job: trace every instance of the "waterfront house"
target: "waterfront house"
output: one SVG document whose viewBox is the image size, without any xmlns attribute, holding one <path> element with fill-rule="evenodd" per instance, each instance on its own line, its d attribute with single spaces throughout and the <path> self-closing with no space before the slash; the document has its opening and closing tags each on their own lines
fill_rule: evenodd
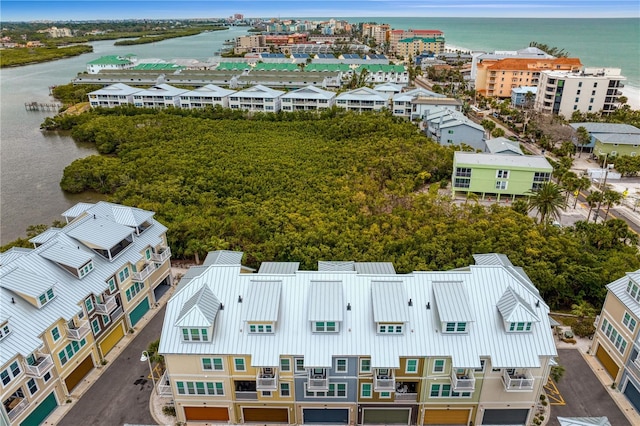
<svg viewBox="0 0 640 426">
<path fill-rule="evenodd" d="M 612 381 L 631 403 L 640 414 L 640 335 L 639 331 L 640 315 L 640 270 L 636 271 L 628 273 L 623 277 L 607 285 L 607 294 L 601 312 L 597 317 L 594 323 L 596 330 L 589 353 L 597 358 Z"/>
<path fill-rule="evenodd" d="M 281 96 L 282 111 L 287 112 L 305 110 L 321 110 L 329 108 L 333 106 L 336 93 L 334 92 L 324 90 L 310 85 L 303 88 L 287 92 L 287 93 Z"/>
<path fill-rule="evenodd" d="M 494 154 L 490 153 L 476 153 L 456 151 L 454 155 L 454 160 L 452 178 L 452 195 L 474 193 L 479 194 L 481 198 L 494 197 L 498 201 L 502 198 L 513 199 L 517 196 L 530 196 L 531 192 L 540 188 L 544 182 L 550 181 L 553 168 L 544 156 L 520 155 L 511 151 L 507 153 Z"/>
<path fill-rule="evenodd" d="M 11 425 L 40 424 L 58 406 L 64 404 L 73 391 L 115 346 L 141 319 L 171 287 L 170 260 L 171 253 L 166 240 L 166 227 L 154 220 L 154 212 L 103 202 L 95 204 L 80 203 L 63 213 L 69 224 L 61 228 L 52 228 L 32 238 L 33 249 L 14 248 L 0 255 L 0 364 L 2 416 Z"/>
<path fill-rule="evenodd" d="M 391 262 L 319 261 L 317 271 L 300 271 L 298 262 L 264 262 L 257 273 L 244 273 L 240 261 L 225 253 L 207 266 L 199 266 L 168 302 L 159 347 L 167 368 L 157 390 L 174 400 L 178 422 L 314 424 L 498 424 L 525 425 L 531 422 L 556 352 L 548 316 L 549 309 L 523 271 L 513 266 L 505 256 L 496 254 L 475 255 L 476 264 L 465 269 L 397 274 Z"/>
<path fill-rule="evenodd" d="M 579 122 L 569 124 L 576 130 L 580 127 L 584 127 L 590 135 L 591 141 L 582 147 L 585 152 L 593 152 L 594 157 L 612 164 L 616 156 L 636 156 L 639 151 L 640 139 L 640 129 L 629 124 L 615 123 Z M 582 149 L 578 144 L 577 149 Z"/>
<path fill-rule="evenodd" d="M 409 75 L 405 66 L 401 65 L 386 65 L 364 64 L 357 67 L 354 72 L 357 74 L 366 73 L 366 84 L 393 83 L 403 86 L 403 87 L 409 84 Z"/>
<path fill-rule="evenodd" d="M 448 146 L 464 144 L 476 150 L 485 151 L 484 134 L 484 128 L 466 117 L 463 113 L 449 108 L 440 107 L 430 110 L 424 117 L 424 127 L 426 135 L 442 145 Z"/>
<path fill-rule="evenodd" d="M 286 92 L 275 90 L 259 84 L 237 92 L 236 92 L 229 97 L 229 104 L 230 108 L 251 111 L 276 112 L 281 109 L 281 96 Z"/>
<path fill-rule="evenodd" d="M 185 92 L 179 95 L 180 99 L 180 107 L 188 109 L 197 109 L 217 105 L 225 108 L 229 107 L 229 96 L 235 92 L 235 91 L 227 89 L 211 84 L 207 84 L 191 91 Z"/>
<path fill-rule="evenodd" d="M 137 60 L 136 56 L 131 54 L 122 56 L 114 55 L 103 56 L 87 63 L 87 72 L 90 74 L 96 74 L 103 70 L 123 70 L 132 68 L 136 64 Z"/>
<path fill-rule="evenodd" d="M 380 111 L 388 107 L 389 95 L 386 93 L 378 92 L 367 87 L 362 87 L 339 94 L 335 99 L 335 104 L 339 107 L 347 110 L 359 112 L 376 111 Z"/>
<path fill-rule="evenodd" d="M 134 94 L 139 92 L 143 89 L 132 87 L 122 83 L 116 83 L 92 92 L 88 93 L 89 102 L 92 108 L 99 107 L 110 108 L 134 103 L 133 98 Z"/>
<path fill-rule="evenodd" d="M 393 83 L 385 83 L 374 86 L 373 89 L 379 92 L 386 93 L 390 95 L 391 96 L 393 96 L 403 91 L 403 86 Z"/>
<path fill-rule="evenodd" d="M 163 83 L 161 84 L 157 84 L 147 89 L 140 90 L 133 95 L 133 99 L 134 105 L 139 107 L 154 108 L 180 107 L 180 96 L 189 90 L 177 88 L 168 84 Z"/>
</svg>

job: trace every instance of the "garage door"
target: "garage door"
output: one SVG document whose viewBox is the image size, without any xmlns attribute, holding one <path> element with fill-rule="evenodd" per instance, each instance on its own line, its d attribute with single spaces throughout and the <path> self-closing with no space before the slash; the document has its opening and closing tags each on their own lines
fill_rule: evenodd
<svg viewBox="0 0 640 426">
<path fill-rule="evenodd" d="M 149 303 L 148 296 L 138 304 L 131 312 L 129 316 L 130 320 L 132 326 L 135 326 L 142 317 L 150 308 Z"/>
<path fill-rule="evenodd" d="M 625 396 L 626 396 L 635 408 L 636 410 L 640 412 L 640 392 L 631 381 L 627 381 L 627 384 L 624 391 Z"/>
<path fill-rule="evenodd" d="M 282 423 L 288 423 L 288 408 L 243 408 L 243 417 L 245 422 L 259 422 Z"/>
<path fill-rule="evenodd" d="M 604 367 L 611 377 L 615 379 L 617 375 L 619 370 L 618 366 L 612 358 L 602 346 L 598 344 L 598 348 L 596 352 L 596 356 L 600 361 Z"/>
<path fill-rule="evenodd" d="M 93 360 L 91 355 L 88 355 L 64 381 L 70 394 L 74 387 L 94 368 Z"/>
<path fill-rule="evenodd" d="M 20 426 L 37 426 L 41 424 L 58 405 L 55 396 L 53 392 L 52 392 L 39 404 L 37 408 L 32 411 L 30 415 L 25 418 L 20 424 Z"/>
<path fill-rule="evenodd" d="M 100 344 L 100 349 L 103 357 L 105 357 L 109 352 L 120 340 L 125 335 L 124 327 L 121 321 L 104 339 Z"/>
<path fill-rule="evenodd" d="M 451 410 L 426 410 L 425 412 L 424 425 L 468 425 L 470 410 L 457 410 L 453 409 Z"/>
<path fill-rule="evenodd" d="M 186 420 L 189 421 L 212 421 L 229 422 L 229 411 L 227 407 L 185 407 L 184 408 Z"/>
<path fill-rule="evenodd" d="M 514 409 L 510 410 L 506 409 L 503 410 L 499 409 L 486 409 L 484 415 L 482 425 L 507 425 L 511 426 L 520 425 L 525 425 L 525 424 L 529 411 L 528 409 Z"/>
<path fill-rule="evenodd" d="M 303 409 L 303 420 L 304 424 L 349 424 L 349 413 L 348 409 Z"/>
<path fill-rule="evenodd" d="M 410 416 L 410 408 L 396 409 L 385 409 L 365 408 L 363 416 L 363 424 L 399 424 L 408 425 Z"/>
</svg>

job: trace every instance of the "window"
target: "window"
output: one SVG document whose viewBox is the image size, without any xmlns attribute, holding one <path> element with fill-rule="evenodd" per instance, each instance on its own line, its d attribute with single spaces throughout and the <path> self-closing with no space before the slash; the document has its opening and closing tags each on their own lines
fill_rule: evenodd
<svg viewBox="0 0 640 426">
<path fill-rule="evenodd" d="M 0 328 L 0 340 L 2 339 L 11 333 L 11 330 L 8 324 L 6 324 Z"/>
<path fill-rule="evenodd" d="M 496 177 L 499 179 L 508 179 L 509 175 L 509 171 L 507 170 L 497 170 Z"/>
<path fill-rule="evenodd" d="M 401 325 L 390 325 L 380 324 L 378 327 L 378 333 L 383 334 L 402 334 L 403 332 L 403 326 Z"/>
<path fill-rule="evenodd" d="M 484 372 L 485 364 L 485 360 L 480 360 L 480 367 L 473 370 L 476 372 Z"/>
<path fill-rule="evenodd" d="M 128 302 L 144 289 L 145 284 L 142 282 L 134 282 L 126 291 L 126 296 Z"/>
<path fill-rule="evenodd" d="M 129 276 L 129 269 L 130 268 L 126 267 L 118 273 L 119 279 L 119 280 L 121 283 L 125 281 Z"/>
<path fill-rule="evenodd" d="M 296 358 L 295 361 L 295 372 L 298 373 L 306 373 L 306 370 L 304 366 L 304 360 L 301 358 Z"/>
<path fill-rule="evenodd" d="M 1 372 L 0 373 L 0 378 L 2 382 L 3 385 L 7 385 L 12 379 L 18 376 L 21 372 L 19 365 L 17 361 L 14 361 L 9 367 Z"/>
<path fill-rule="evenodd" d="M 471 177 L 471 168 L 456 168 L 456 172 L 455 176 L 460 177 Z"/>
<path fill-rule="evenodd" d="M 452 130 L 448 130 L 448 134 L 452 134 L 455 132 Z"/>
<path fill-rule="evenodd" d="M 447 322 L 445 326 L 445 332 L 448 333 L 466 333 L 466 322 Z"/>
<path fill-rule="evenodd" d="M 635 282 L 631 281 L 629 281 L 626 291 L 632 298 L 639 302 L 640 302 L 640 286 L 638 286 Z"/>
<path fill-rule="evenodd" d="M 203 370 L 218 371 L 224 371 L 222 358 L 202 358 L 202 366 Z"/>
<path fill-rule="evenodd" d="M 176 384 L 178 394 L 183 395 L 209 395 L 224 396 L 224 388 L 222 382 L 189 382 L 177 381 Z"/>
<path fill-rule="evenodd" d="M 513 322 L 515 323 L 510 323 L 509 331 L 513 332 L 514 331 L 518 332 L 527 331 L 531 331 L 532 326 L 532 322 Z"/>
<path fill-rule="evenodd" d="M 415 373 L 417 372 L 418 360 L 416 359 L 409 359 L 406 361 L 406 365 L 405 372 L 408 373 Z"/>
<path fill-rule="evenodd" d="M 363 383 L 361 384 L 360 397 L 363 398 L 371 398 L 372 396 L 372 384 L 368 383 Z"/>
<path fill-rule="evenodd" d="M 283 397 L 289 397 L 290 395 L 290 387 L 289 383 L 280 383 L 280 396 Z"/>
<path fill-rule="evenodd" d="M 470 188 L 470 179 L 468 178 L 458 178 L 456 177 L 454 181 L 454 187 L 459 188 Z"/>
<path fill-rule="evenodd" d="M 95 319 L 91 321 L 92 328 L 94 335 L 99 333 L 101 329 L 100 324 L 98 319 Z"/>
<path fill-rule="evenodd" d="M 430 397 L 434 398 L 438 398 L 445 397 L 443 398 L 452 397 L 470 397 L 472 393 L 468 392 L 460 392 L 452 391 L 450 384 L 432 384 L 430 391 Z"/>
<path fill-rule="evenodd" d="M 627 344 L 626 340 L 622 338 L 622 337 L 613 326 L 609 323 L 607 319 L 604 319 L 601 326 L 601 330 L 605 333 L 606 336 L 621 354 L 624 354 Z"/>
<path fill-rule="evenodd" d="M 272 397 L 272 395 L 271 391 L 262 391 L 261 394 L 262 397 Z"/>
<path fill-rule="evenodd" d="M 291 371 L 290 359 L 288 358 L 282 358 L 280 361 L 280 367 L 281 371 L 286 372 Z"/>
<path fill-rule="evenodd" d="M 346 383 L 330 383 L 327 391 L 309 391 L 306 387 L 305 383 L 305 396 L 311 398 L 317 397 L 324 398 L 346 398 L 346 390 L 347 386 Z"/>
<path fill-rule="evenodd" d="M 434 361 L 433 372 L 435 373 L 439 373 L 444 372 L 445 360 L 441 359 L 438 359 Z"/>
<path fill-rule="evenodd" d="M 623 324 L 632 332 L 634 331 L 637 324 L 636 320 L 627 312 L 625 312 L 623 319 Z"/>
<path fill-rule="evenodd" d="M 109 316 L 110 315 L 102 315 L 103 324 L 106 326 L 111 320 Z"/>
<path fill-rule="evenodd" d="M 594 102 L 594 98 L 590 98 L 590 101 L 588 102 L 593 103 Z"/>
<path fill-rule="evenodd" d="M 234 358 L 234 365 L 235 371 L 245 371 L 246 369 L 245 364 L 245 360 L 242 358 Z"/>
<path fill-rule="evenodd" d="M 315 322 L 314 325 L 314 331 L 317 332 L 334 332 L 338 331 L 337 323 L 335 322 Z"/>
<path fill-rule="evenodd" d="M 62 350 L 58 354 L 61 365 L 65 365 L 86 343 L 86 339 L 83 338 L 79 343 L 75 341 L 70 343 Z"/>
<path fill-rule="evenodd" d="M 380 392 L 379 395 L 380 398 L 383 399 L 387 399 L 391 397 L 391 393 L 389 392 Z"/>
<path fill-rule="evenodd" d="M 90 313 L 94 308 L 93 302 L 91 298 L 92 297 L 90 297 L 85 300 L 85 306 L 87 310 L 88 313 Z"/>
<path fill-rule="evenodd" d="M 496 181 L 495 189 L 502 190 L 506 190 L 507 188 L 507 181 Z"/>
<path fill-rule="evenodd" d="M 371 371 L 371 360 L 367 358 L 364 358 L 360 359 L 360 372 L 363 373 L 370 373 Z"/>
<path fill-rule="evenodd" d="M 208 341 L 208 333 L 207 329 L 200 329 L 196 328 L 192 329 L 182 328 L 183 337 L 183 341 L 190 341 L 195 342 L 204 341 L 204 342 Z"/>
<path fill-rule="evenodd" d="M 43 380 L 46 384 L 51 378 L 51 374 L 49 370 L 43 377 Z"/>
<path fill-rule="evenodd" d="M 149 248 L 148 247 L 145 251 L 145 259 L 148 260 L 151 258 L 151 249 Z"/>
<path fill-rule="evenodd" d="M 336 360 L 335 371 L 338 373 L 346 373 L 347 371 L 347 359 L 343 359 L 341 358 Z"/>
<path fill-rule="evenodd" d="M 263 324 L 256 325 L 253 324 L 249 326 L 249 333 L 254 334 L 269 334 L 273 333 L 273 329 L 271 324 L 261 325 Z"/>
<path fill-rule="evenodd" d="M 598 84 L 597 82 L 594 82 L 593 87 L 596 88 Z"/>
<path fill-rule="evenodd" d="M 43 306 L 55 297 L 55 295 L 53 291 L 53 289 L 49 289 L 44 293 L 40 295 L 38 299 L 40 303 L 41 306 Z"/>
<path fill-rule="evenodd" d="M 577 90 L 576 95 L 580 95 L 581 94 L 581 90 Z"/>
<path fill-rule="evenodd" d="M 30 379 L 27 383 L 27 386 L 29 390 L 30 394 L 30 395 L 34 395 L 38 390 L 37 384 L 36 383 L 34 379 Z"/>
<path fill-rule="evenodd" d="M 116 292 L 117 288 L 115 277 L 112 277 L 107 281 L 108 285 L 110 294 Z"/>
<path fill-rule="evenodd" d="M 578 82 L 578 87 L 582 87 L 582 82 Z"/>
</svg>

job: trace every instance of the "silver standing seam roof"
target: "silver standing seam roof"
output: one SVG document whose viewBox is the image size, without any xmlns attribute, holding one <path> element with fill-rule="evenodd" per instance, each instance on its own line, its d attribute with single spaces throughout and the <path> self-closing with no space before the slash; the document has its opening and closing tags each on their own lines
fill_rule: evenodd
<svg viewBox="0 0 640 426">
<path fill-rule="evenodd" d="M 339 322 L 343 321 L 344 309 L 345 305 L 343 300 L 342 281 L 311 281 L 310 285 L 309 294 L 308 321 L 330 321 Z"/>
<path fill-rule="evenodd" d="M 213 325 L 217 313 L 220 307 L 220 302 L 215 296 L 207 285 L 203 284 L 200 290 L 196 293 L 188 300 L 184 304 L 175 325 L 185 327 L 209 327 Z"/>
<path fill-rule="evenodd" d="M 440 322 L 474 322 L 475 318 L 471 309 L 467 292 L 462 282 L 433 282 L 433 288 L 437 311 L 439 316 Z"/>
<path fill-rule="evenodd" d="M 59 264 L 66 265 L 74 268 L 79 269 L 95 257 L 95 255 L 81 250 L 79 245 L 73 246 L 61 242 L 57 242 L 49 246 L 39 254 L 43 257 Z"/>
<path fill-rule="evenodd" d="M 560 426 L 611 426 L 610 422 L 606 416 L 601 417 L 557 417 Z"/>
<path fill-rule="evenodd" d="M 101 217 L 95 216 L 87 216 L 86 220 L 67 232 L 68 235 L 88 246 L 107 250 L 113 247 L 125 238 L 127 238 L 135 232 L 131 227 L 119 224 Z"/>
<path fill-rule="evenodd" d="M 262 262 L 257 273 L 262 274 L 295 274 L 299 269 L 300 262 Z"/>
<path fill-rule="evenodd" d="M 532 307 L 515 292 L 512 287 L 508 287 L 503 295 L 498 302 L 497 307 L 504 321 L 512 323 L 515 322 L 539 322 L 540 320 L 533 310 Z"/>
<path fill-rule="evenodd" d="M 637 317 L 640 317 L 640 305 L 627 291 L 627 287 L 630 281 L 634 282 L 640 287 L 640 269 L 634 272 L 626 273 L 626 275 L 612 282 L 606 286 L 608 290 L 620 300 L 625 306 L 629 310 Z"/>
<path fill-rule="evenodd" d="M 278 316 L 280 304 L 280 295 L 282 288 L 282 281 L 269 281 L 253 280 L 248 288 L 246 293 L 243 297 L 243 305 L 244 309 L 243 316 L 243 320 L 249 322 L 274 322 L 278 320 Z"/>
</svg>

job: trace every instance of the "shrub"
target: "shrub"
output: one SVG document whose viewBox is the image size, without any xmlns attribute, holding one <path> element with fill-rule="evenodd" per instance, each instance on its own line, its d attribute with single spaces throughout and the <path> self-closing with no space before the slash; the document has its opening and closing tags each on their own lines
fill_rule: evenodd
<svg viewBox="0 0 640 426">
<path fill-rule="evenodd" d="M 542 394 L 540 396 L 540 400 L 543 401 L 546 399 L 546 395 Z"/>
<path fill-rule="evenodd" d="M 595 328 L 591 320 L 587 319 L 584 319 L 577 322 L 572 328 L 575 334 L 580 337 L 587 337 L 593 335 L 595 332 Z"/>
<path fill-rule="evenodd" d="M 176 415 L 176 411 L 175 406 L 165 405 L 162 409 L 163 414 L 175 417 Z"/>
<path fill-rule="evenodd" d="M 545 400 L 542 400 L 541 403 L 543 406 L 547 406 L 548 404 L 549 403 Z"/>
</svg>

